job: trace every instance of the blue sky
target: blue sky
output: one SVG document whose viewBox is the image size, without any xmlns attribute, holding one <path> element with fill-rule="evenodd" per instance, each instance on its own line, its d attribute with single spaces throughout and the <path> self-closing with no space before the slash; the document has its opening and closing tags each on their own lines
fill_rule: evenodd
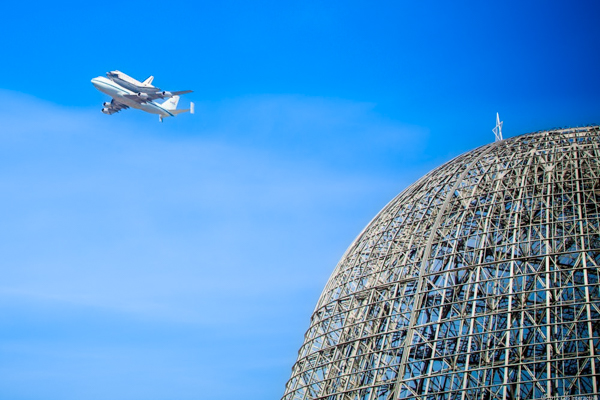
<svg viewBox="0 0 600 400">
<path fill-rule="evenodd" d="M 537 1 L 475 2 L 334 1 L 178 2 L 131 2 L 125 4 L 66 2 L 39 3 L 11 2 L 3 5 L 0 128 L 0 255 L 0 398 L 60 400 L 277 399 L 282 395 L 312 310 L 334 266 L 359 232 L 389 200 L 426 172 L 460 154 L 491 141 L 496 111 L 504 121 L 505 137 L 555 127 L 583 125 L 599 122 L 600 9 L 595 2 Z M 181 103 L 196 102 L 196 115 L 185 114 L 160 124 L 157 117 L 133 109 L 108 117 L 99 111 L 107 97 L 94 89 L 89 80 L 117 68 L 140 80 L 154 74 L 156 85 L 168 90 L 194 89 Z"/>
</svg>

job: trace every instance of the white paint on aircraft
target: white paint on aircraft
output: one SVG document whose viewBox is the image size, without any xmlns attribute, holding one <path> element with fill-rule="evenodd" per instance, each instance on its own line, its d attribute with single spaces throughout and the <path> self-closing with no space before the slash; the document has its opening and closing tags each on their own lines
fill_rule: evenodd
<svg viewBox="0 0 600 400">
<path fill-rule="evenodd" d="M 177 109 L 179 99 L 178 95 L 193 92 L 190 90 L 175 92 L 164 91 L 151 85 L 153 79 L 152 75 L 143 82 L 140 82 L 119 71 L 112 71 L 107 73 L 107 77 L 96 77 L 91 80 L 92 84 L 100 91 L 112 97 L 111 102 L 104 102 L 102 112 L 109 115 L 116 113 L 124 109 L 133 108 L 141 110 L 149 113 L 158 114 L 161 123 L 164 117 L 176 116 L 178 114 L 186 112 L 194 113 L 194 104 L 190 103 L 190 109 Z M 155 102 L 159 99 L 167 99 L 162 103 Z"/>
</svg>

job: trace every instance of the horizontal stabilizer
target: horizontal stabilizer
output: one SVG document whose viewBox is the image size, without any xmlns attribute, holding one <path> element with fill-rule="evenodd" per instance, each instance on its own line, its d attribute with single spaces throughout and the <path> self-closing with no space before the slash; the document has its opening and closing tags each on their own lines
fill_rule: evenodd
<svg viewBox="0 0 600 400">
<path fill-rule="evenodd" d="M 173 115 L 177 115 L 182 113 L 189 112 L 191 113 L 191 109 L 180 109 L 178 110 L 174 110 L 170 111 Z"/>
<path fill-rule="evenodd" d="M 174 115 L 176 115 L 187 112 L 190 112 L 190 114 L 194 114 L 195 108 L 195 106 L 193 102 L 190 102 L 190 108 L 188 109 L 172 109 L 168 110 Z M 178 99 L 178 95 L 176 98 Z"/>
</svg>

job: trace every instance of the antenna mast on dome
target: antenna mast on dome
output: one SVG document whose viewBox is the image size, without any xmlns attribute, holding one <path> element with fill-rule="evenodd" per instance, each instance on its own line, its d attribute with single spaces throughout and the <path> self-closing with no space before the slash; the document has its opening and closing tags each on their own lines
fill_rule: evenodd
<svg viewBox="0 0 600 400">
<path fill-rule="evenodd" d="M 499 141 L 503 140 L 502 131 L 502 129 L 503 121 L 500 121 L 499 117 L 499 113 L 497 113 L 496 124 L 495 128 L 493 130 L 495 137 L 495 141 Z"/>
</svg>

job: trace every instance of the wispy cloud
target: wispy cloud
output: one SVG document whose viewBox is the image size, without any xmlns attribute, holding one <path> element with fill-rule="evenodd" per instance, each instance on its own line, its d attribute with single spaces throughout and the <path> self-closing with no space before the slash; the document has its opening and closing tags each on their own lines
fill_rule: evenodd
<svg viewBox="0 0 600 400">
<path fill-rule="evenodd" d="M 188 136 L 144 126 L 149 132 L 145 137 L 127 120 L 122 126 L 95 111 L 67 109 L 23 96 L 13 96 L 12 107 L 3 111 L 7 124 L 1 137 L 4 156 L 0 168 L 4 188 L 3 209 L 10 211 L 1 237 L 10 257 L 13 279 L 5 281 L 5 293 L 32 293 L 31 287 L 45 293 L 46 299 L 73 298 L 80 302 L 134 309 L 132 298 L 148 297 L 149 313 L 159 309 L 151 298 L 168 296 L 207 283 L 204 293 L 239 285 L 252 292 L 254 284 L 267 291 L 275 269 L 293 275 L 298 262 L 291 260 L 284 266 L 285 250 L 294 252 L 292 242 L 306 243 L 326 226 L 333 226 L 364 201 L 373 200 L 374 190 L 388 193 L 398 187 L 384 174 L 363 173 L 352 168 L 347 172 L 330 165 L 331 157 L 362 165 L 369 156 L 387 156 L 388 138 L 393 146 L 403 139 L 409 148 L 418 146 L 417 128 L 405 127 L 378 118 L 371 104 L 290 96 L 263 96 L 203 106 L 200 123 L 204 127 L 192 135 L 193 126 L 187 125 Z M 222 276 L 224 268 L 232 272 Z M 19 290 L 8 290 L 14 284 Z"/>
<path fill-rule="evenodd" d="M 192 348 L 220 342 L 219 361 L 200 358 L 185 371 L 228 369 L 227 360 L 239 358 L 240 351 L 252 356 L 235 369 L 246 378 L 256 372 L 276 374 L 283 383 L 309 314 L 329 274 L 347 246 L 378 210 L 413 179 L 409 152 L 418 152 L 426 131 L 385 120 L 376 113 L 373 105 L 298 96 L 262 96 L 199 105 L 197 116 L 158 123 L 152 116 L 134 113 L 106 117 L 96 109 L 70 109 L 22 95 L 3 92 L 12 99 L 10 107 L 0 110 L 4 126 L 0 134 L 0 208 L 3 222 L 0 229 L 0 250 L 3 260 L 0 307 L 11 314 L 3 322 L 5 354 L 59 346 L 64 354 L 110 353 L 141 352 L 123 336 L 104 337 L 103 329 L 133 331 L 137 339 L 152 343 L 152 348 L 175 352 L 169 368 L 183 361 L 182 350 L 171 348 L 181 335 L 196 334 Z M 88 362 L 95 368 L 121 370 L 126 367 L 89 357 Z M 148 332 L 145 323 L 162 332 L 159 337 Z M 23 332 L 36 331 L 34 343 Z"/>
</svg>

